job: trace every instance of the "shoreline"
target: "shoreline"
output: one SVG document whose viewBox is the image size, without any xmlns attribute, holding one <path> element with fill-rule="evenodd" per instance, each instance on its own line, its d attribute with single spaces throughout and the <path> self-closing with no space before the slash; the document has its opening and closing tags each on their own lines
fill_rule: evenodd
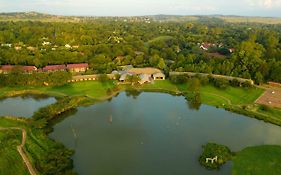
<svg viewBox="0 0 281 175">
<path fill-rule="evenodd" d="M 46 95 L 51 97 L 60 98 L 68 96 L 71 97 L 81 96 L 82 97 L 86 97 L 86 102 L 77 105 L 77 107 L 82 106 L 87 106 L 92 105 L 103 102 L 109 100 L 117 95 L 122 92 L 131 91 L 129 90 L 144 92 L 151 92 L 166 93 L 171 95 L 187 97 L 184 95 L 189 91 L 184 91 L 177 89 L 172 90 L 167 88 L 150 87 L 140 86 L 122 85 L 117 87 L 119 88 L 110 92 L 110 94 L 106 94 L 100 97 L 96 97 L 91 95 L 69 95 L 65 93 L 53 91 L 45 91 L 38 89 L 14 90 L 9 91 L 5 94 L 0 94 L 0 99 L 10 98 L 25 95 Z M 248 117 L 257 119 L 269 123 L 279 126 L 281 126 L 281 119 L 279 120 L 271 116 L 269 112 L 263 111 L 263 113 L 256 110 L 260 105 L 255 104 L 256 98 L 253 103 L 249 104 L 235 104 L 231 103 L 231 100 L 223 96 L 221 96 L 207 92 L 199 92 L 204 95 L 204 94 L 218 97 L 221 100 L 227 101 L 228 104 L 224 104 L 216 105 L 209 104 L 204 101 L 201 103 L 203 104 L 223 109 L 234 113 L 243 115 Z M 281 109 L 273 108 L 270 110 L 279 111 L 281 114 Z M 252 110 L 247 109 L 248 105 L 254 109 L 250 109 Z M 262 88 L 256 87 L 252 87 L 260 89 Z M 259 96 L 257 99 L 261 97 Z"/>
</svg>

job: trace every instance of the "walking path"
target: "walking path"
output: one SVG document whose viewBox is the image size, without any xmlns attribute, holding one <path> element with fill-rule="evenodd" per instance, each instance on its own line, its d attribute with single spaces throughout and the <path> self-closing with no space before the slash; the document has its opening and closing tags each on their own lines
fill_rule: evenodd
<svg viewBox="0 0 281 175">
<path fill-rule="evenodd" d="M 17 150 L 22 158 L 29 171 L 30 174 L 32 175 L 36 175 L 36 172 L 28 158 L 23 148 L 24 148 L 24 146 L 26 142 L 26 130 L 22 128 L 14 127 L 10 127 L 6 128 L 0 127 L 0 130 L 6 130 L 10 129 L 17 130 L 21 130 L 22 132 L 22 141 L 21 145 L 19 145 L 17 146 Z"/>
</svg>

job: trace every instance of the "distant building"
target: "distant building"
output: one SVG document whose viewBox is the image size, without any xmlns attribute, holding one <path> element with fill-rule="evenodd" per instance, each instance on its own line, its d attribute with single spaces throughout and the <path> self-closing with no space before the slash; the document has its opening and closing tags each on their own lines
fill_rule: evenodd
<svg viewBox="0 0 281 175">
<path fill-rule="evenodd" d="M 82 63 L 80 64 L 67 64 L 67 68 L 70 72 L 74 73 L 85 72 L 88 70 L 89 66 L 87 63 Z"/>
<path fill-rule="evenodd" d="M 10 72 L 14 69 L 14 66 L 10 65 L 4 65 L 0 66 L 0 73 L 6 74 Z"/>
<path fill-rule="evenodd" d="M 29 46 L 28 45 L 27 50 L 34 51 L 35 49 L 35 47 Z"/>
<path fill-rule="evenodd" d="M 20 67 L 20 69 L 27 73 L 31 73 L 37 71 L 37 67 L 33 66 L 24 66 Z"/>
<path fill-rule="evenodd" d="M 200 48 L 206 51 L 210 49 L 211 47 L 215 47 L 216 45 L 217 44 L 207 43 L 202 43 L 201 45 L 200 43 Z"/>
<path fill-rule="evenodd" d="M 0 45 L 3 47 L 10 47 L 11 49 L 12 45 L 12 44 L 9 43 L 5 43 Z"/>
<path fill-rule="evenodd" d="M 15 50 L 19 51 L 20 50 L 23 48 L 20 46 L 15 46 L 15 48 L 14 46 Z"/>
<path fill-rule="evenodd" d="M 71 45 L 67 44 L 64 46 L 69 49 L 72 48 Z"/>
<path fill-rule="evenodd" d="M 126 80 L 127 76 L 132 75 L 138 75 L 140 79 L 139 82 L 140 84 L 149 83 L 153 81 L 154 80 L 165 80 L 165 76 L 162 72 L 162 71 L 156 68 L 146 67 L 148 68 L 134 68 L 130 66 L 126 66 L 125 68 L 124 66 L 122 71 L 119 71 L 120 77 L 119 81 L 123 82 Z M 118 72 L 114 71 L 114 75 L 115 74 Z"/>
<path fill-rule="evenodd" d="M 230 48 L 229 51 L 231 53 L 232 53 L 236 50 L 234 48 Z"/>
<path fill-rule="evenodd" d="M 38 70 L 37 69 L 35 66 L 20 66 L 6 65 L 2 65 L 4 66 L 0 66 L 0 73 L 6 74 L 14 70 L 20 70 L 24 72 L 25 73 L 31 73 Z"/>
<path fill-rule="evenodd" d="M 48 65 L 50 66 L 45 66 L 42 70 L 45 72 L 49 72 L 62 71 L 66 70 L 66 66 L 64 65 Z"/>
<path fill-rule="evenodd" d="M 154 73 L 152 76 L 154 80 L 165 80 L 165 74 L 161 73 L 163 72 L 157 72 L 159 73 Z"/>
<path fill-rule="evenodd" d="M 139 83 L 142 84 L 146 83 L 150 83 L 152 79 L 150 74 L 140 74 L 139 77 L 140 78 Z"/>
<path fill-rule="evenodd" d="M 79 48 L 79 45 L 76 45 L 72 46 L 72 48 L 77 49 Z"/>
<path fill-rule="evenodd" d="M 47 41 L 43 41 L 42 45 L 44 46 L 49 45 L 51 45 L 51 43 Z"/>
</svg>

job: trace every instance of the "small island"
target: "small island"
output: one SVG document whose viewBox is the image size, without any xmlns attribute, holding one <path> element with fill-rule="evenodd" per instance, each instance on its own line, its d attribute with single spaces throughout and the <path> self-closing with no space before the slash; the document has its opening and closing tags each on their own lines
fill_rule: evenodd
<svg viewBox="0 0 281 175">
<path fill-rule="evenodd" d="M 281 160 L 281 146 L 275 145 L 264 145 L 244 148 L 243 150 L 234 153 L 226 146 L 213 143 L 208 143 L 202 146 L 204 152 L 200 155 L 199 160 L 200 164 L 210 170 L 218 170 L 222 166 L 228 161 L 233 160 L 232 171 L 232 175 L 245 175 L 249 174 L 262 175 L 266 174 L 277 175 L 281 174 L 280 164 Z"/>
</svg>

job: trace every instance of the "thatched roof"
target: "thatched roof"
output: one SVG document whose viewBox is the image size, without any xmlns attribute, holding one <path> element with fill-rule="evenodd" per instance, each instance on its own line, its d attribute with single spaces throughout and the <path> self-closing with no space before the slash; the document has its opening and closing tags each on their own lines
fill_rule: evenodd
<svg viewBox="0 0 281 175">
<path fill-rule="evenodd" d="M 160 70 L 156 68 L 152 68 L 149 67 L 145 68 L 132 68 L 127 71 L 133 74 L 139 74 L 137 75 L 142 74 L 149 74 L 151 75 L 157 73 L 161 73 L 161 70 Z"/>
</svg>

